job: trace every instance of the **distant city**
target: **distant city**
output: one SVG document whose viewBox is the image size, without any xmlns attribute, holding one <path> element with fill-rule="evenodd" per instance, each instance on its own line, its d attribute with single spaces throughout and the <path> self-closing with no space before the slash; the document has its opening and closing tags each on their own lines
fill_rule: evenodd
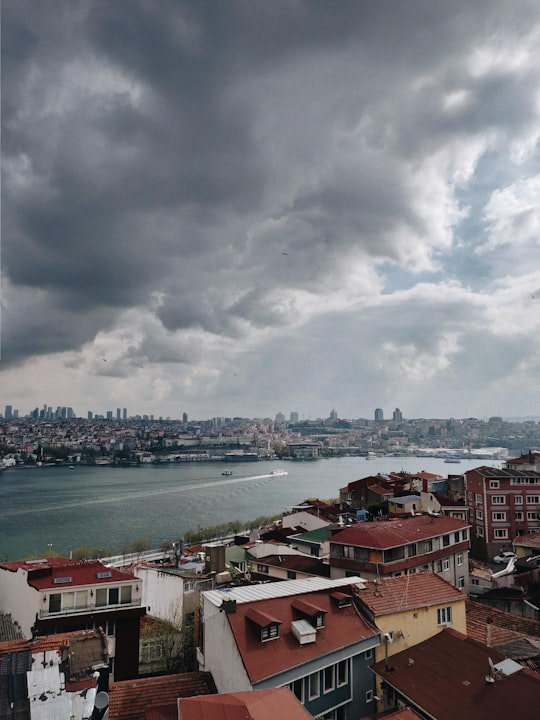
<svg viewBox="0 0 540 720">
<path fill-rule="evenodd" d="M 503 458 L 540 447 L 540 424 L 537 419 L 506 419 L 502 417 L 450 419 L 405 419 L 400 408 L 395 408 L 388 420 L 382 408 L 373 409 L 373 418 L 344 419 L 332 408 L 327 418 L 301 420 L 299 412 L 291 411 L 288 418 L 280 411 L 272 418 L 214 417 L 202 420 L 190 420 L 186 411 L 177 419 L 140 415 L 130 416 L 126 407 L 99 414 L 88 410 L 86 418 L 78 417 L 72 407 L 43 406 L 22 417 L 11 405 L 7 405 L 0 421 L 0 457 L 3 464 L 29 464 L 46 462 L 136 464 L 143 462 L 170 462 L 221 459 L 228 453 L 243 453 L 246 459 L 280 458 L 309 459 L 373 453 L 396 455 L 427 455 L 460 458 Z"/>
</svg>

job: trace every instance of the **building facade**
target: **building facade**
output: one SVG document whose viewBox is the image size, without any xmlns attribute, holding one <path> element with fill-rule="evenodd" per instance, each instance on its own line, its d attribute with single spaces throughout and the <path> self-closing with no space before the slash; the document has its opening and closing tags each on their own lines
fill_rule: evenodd
<svg viewBox="0 0 540 720">
<path fill-rule="evenodd" d="M 19 624 L 26 637 L 33 637 L 101 627 L 107 638 L 111 672 L 116 679 L 127 679 L 138 676 L 138 658 L 140 617 L 147 612 L 141 604 L 142 582 L 132 574 L 107 567 L 98 561 L 77 561 L 59 557 L 35 560 L 0 562 L 0 607 L 5 612 L 9 612 Z"/>
<path fill-rule="evenodd" d="M 370 579 L 388 576 L 397 576 L 424 571 L 435 572 L 460 590 L 468 587 L 469 524 L 455 518 L 427 514 L 403 519 L 360 523 L 335 531 L 330 541 L 330 556 L 331 578 L 337 578 L 358 575 Z"/>
<path fill-rule="evenodd" d="M 517 537 L 540 531 L 540 473 L 532 470 L 517 469 L 519 465 L 515 464 L 510 468 L 497 468 L 482 466 L 465 472 L 466 488 L 466 501 L 470 511 L 471 535 L 471 545 L 475 556 L 485 560 L 490 559 L 502 551 L 512 550 L 512 541 Z"/>
<path fill-rule="evenodd" d="M 363 583 L 359 577 L 336 581 L 320 578 L 282 582 L 201 593 L 200 633 L 197 651 L 200 669 L 211 672 L 219 693 L 241 692 L 271 688 L 288 687 L 311 715 L 329 720 L 352 720 L 373 711 L 374 679 L 369 667 L 374 657 L 374 650 L 380 643 L 380 634 L 367 618 L 362 618 L 354 606 L 352 586 Z"/>
</svg>

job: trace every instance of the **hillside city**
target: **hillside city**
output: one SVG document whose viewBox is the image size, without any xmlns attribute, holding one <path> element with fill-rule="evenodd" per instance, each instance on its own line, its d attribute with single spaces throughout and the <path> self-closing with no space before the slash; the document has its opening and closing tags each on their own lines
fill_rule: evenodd
<svg viewBox="0 0 540 720">
<path fill-rule="evenodd" d="M 280 413 L 273 419 L 214 418 L 200 422 L 129 416 L 120 409 L 103 417 L 76 418 L 70 408 L 46 409 L 22 418 L 8 406 L 0 423 L 0 463 L 7 474 L 38 464 L 130 465 L 167 462 L 256 461 L 260 459 L 314 460 L 343 455 L 431 455 L 459 463 L 460 458 L 478 459 L 478 465 L 443 476 L 423 471 L 367 474 L 342 486 L 337 501 L 299 498 L 297 505 L 277 518 L 245 529 L 231 525 L 227 536 L 186 537 L 152 551 L 142 544 L 114 557 L 101 557 L 85 546 L 67 557 L 48 556 L 0 560 L 0 719 L 5 720 L 230 720 L 234 718 L 265 720 L 281 715 L 293 720 L 387 720 L 494 720 L 511 717 L 536 720 L 540 685 L 540 425 L 536 420 L 404 419 L 397 408 L 389 421 L 378 408 L 370 420 L 342 420 L 333 410 L 327 419 L 307 421 Z"/>
<path fill-rule="evenodd" d="M 519 453 L 540 445 L 540 423 L 536 420 L 505 420 L 501 417 L 452 419 L 404 419 L 398 407 L 393 411 L 391 419 L 385 419 L 382 409 L 375 409 L 373 419 L 344 420 L 333 409 L 326 419 L 300 420 L 297 412 L 291 412 L 288 420 L 282 412 L 272 418 L 215 417 L 198 421 L 189 421 L 186 412 L 180 421 L 151 416 L 129 416 L 125 408 L 107 412 L 105 416 L 89 413 L 86 419 L 77 417 L 72 408 L 66 407 L 36 409 L 26 416 L 20 418 L 17 410 L 8 405 L 0 422 L 0 461 L 23 463 L 73 461 L 91 464 L 96 462 L 129 463 L 177 461 L 199 455 L 201 459 L 221 458 L 225 452 L 240 451 L 255 453 L 260 457 L 295 457 L 300 453 L 314 458 L 379 452 L 387 454 L 434 455 L 443 456 L 450 452 L 473 458 L 497 458 Z"/>
</svg>

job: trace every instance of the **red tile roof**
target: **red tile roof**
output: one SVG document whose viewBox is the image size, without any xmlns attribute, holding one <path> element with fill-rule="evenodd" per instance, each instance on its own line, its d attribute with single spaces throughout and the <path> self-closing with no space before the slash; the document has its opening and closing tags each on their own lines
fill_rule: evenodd
<svg viewBox="0 0 540 720">
<path fill-rule="evenodd" d="M 393 520 L 358 523 L 336 532 L 331 538 L 331 542 L 377 549 L 384 549 L 401 546 L 416 541 L 435 537 L 469 527 L 469 524 L 456 518 L 443 516 L 433 518 L 427 515 L 423 515 L 397 520 Z"/>
<path fill-rule="evenodd" d="M 232 693 L 179 700 L 178 704 L 182 720 L 274 720 L 279 717 L 287 720 L 311 720 L 311 716 L 292 693 L 286 688 L 275 688 L 244 692 Z"/>
<path fill-rule="evenodd" d="M 210 673 L 202 672 L 193 672 L 173 675 L 143 678 L 116 682 L 111 684 L 109 692 L 109 720 L 145 720 L 145 710 L 153 706 L 169 706 L 175 704 L 178 698 L 212 694 L 216 692 L 215 684 Z"/>
<path fill-rule="evenodd" d="M 422 572 L 398 577 L 388 577 L 367 583 L 365 589 L 360 587 L 355 589 L 356 597 L 371 610 L 375 616 L 398 612 L 440 603 L 459 601 L 465 601 L 467 597 L 464 593 L 435 573 Z"/>
<path fill-rule="evenodd" d="M 491 607 L 483 603 L 470 600 L 466 600 L 466 613 L 468 634 L 474 637 L 484 643 L 489 645 L 491 643 L 486 642 L 487 636 L 487 625 L 505 630 L 509 630 L 524 636 L 528 636 L 540 638 L 540 623 L 532 619 L 523 617 Z M 478 628 L 473 626 L 484 626 L 483 637 L 477 637 Z M 490 632 L 495 633 L 492 627 Z"/>
<path fill-rule="evenodd" d="M 488 683 L 485 679 L 489 672 L 489 657 L 495 665 L 504 660 L 503 656 L 492 648 L 488 648 L 451 629 L 445 629 L 435 636 L 375 664 L 371 667 L 381 678 L 425 714 L 440 720 L 493 720 L 501 718 L 518 718 L 522 720 L 537 720 L 540 694 L 540 678 L 529 670 L 522 668 L 512 674 L 496 673 L 495 683 Z"/>
<path fill-rule="evenodd" d="M 39 590 L 57 588 L 114 583 L 136 580 L 135 575 L 106 566 L 98 560 L 71 560 L 67 558 L 56 557 L 32 561 L 10 561 L 0 563 L 0 569 L 15 572 L 20 569 L 27 571 L 28 575 L 27 581 L 29 585 Z M 64 583 L 58 583 L 58 579 L 71 578 L 71 581 Z M 111 573 L 106 577 L 97 577 L 98 573 Z"/>
<path fill-rule="evenodd" d="M 280 597 L 237 604 L 235 613 L 231 613 L 227 616 L 246 670 L 251 682 L 256 682 L 311 660 L 378 635 L 378 630 L 366 620 L 360 617 L 353 606 L 339 608 L 336 602 L 332 600 L 330 591 L 318 591 L 287 597 Z M 316 641 L 301 646 L 291 631 L 291 622 L 301 617 L 291 606 L 300 599 L 325 611 L 325 627 L 317 629 Z M 279 637 L 262 643 L 258 632 L 247 618 L 255 611 L 281 621 Z M 350 595 L 350 585 L 345 585 L 342 590 Z"/>
</svg>

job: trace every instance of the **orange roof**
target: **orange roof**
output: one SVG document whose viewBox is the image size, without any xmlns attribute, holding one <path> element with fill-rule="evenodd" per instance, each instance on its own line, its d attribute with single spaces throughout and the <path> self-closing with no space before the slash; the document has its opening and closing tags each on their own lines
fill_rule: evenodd
<svg viewBox="0 0 540 720">
<path fill-rule="evenodd" d="M 227 615 L 238 649 L 251 682 L 256 682 L 335 651 L 369 639 L 378 637 L 379 631 L 365 619 L 360 617 L 352 604 L 347 607 L 338 607 L 338 603 L 332 600 L 330 591 L 317 591 L 299 595 L 272 598 L 236 604 L 236 612 Z M 291 623 L 299 618 L 298 612 L 294 610 L 293 603 L 298 604 L 298 600 L 303 600 L 325 612 L 325 626 L 317 629 L 315 642 L 301 645 L 291 631 Z M 278 637 L 263 643 L 255 625 L 248 619 L 254 610 L 281 623 Z M 350 592 L 348 585 L 344 592 Z"/>
<path fill-rule="evenodd" d="M 274 720 L 279 717 L 283 717 L 289 720 L 310 720 L 311 716 L 288 688 L 275 688 L 192 698 L 178 700 L 178 705 L 182 720 Z"/>
<path fill-rule="evenodd" d="M 372 611 L 376 616 L 409 610 L 433 604 L 465 600 L 467 596 L 460 590 L 435 573 L 422 572 L 398 577 L 388 577 L 368 582 L 365 588 L 357 588 L 355 592 L 358 599 Z"/>
<path fill-rule="evenodd" d="M 215 693 L 216 689 L 211 674 L 204 672 L 194 672 L 173 675 L 152 677 L 115 682 L 111 684 L 109 692 L 109 720 L 145 720 L 145 710 L 153 706 L 165 706 L 174 705 L 178 698 Z"/>
</svg>

